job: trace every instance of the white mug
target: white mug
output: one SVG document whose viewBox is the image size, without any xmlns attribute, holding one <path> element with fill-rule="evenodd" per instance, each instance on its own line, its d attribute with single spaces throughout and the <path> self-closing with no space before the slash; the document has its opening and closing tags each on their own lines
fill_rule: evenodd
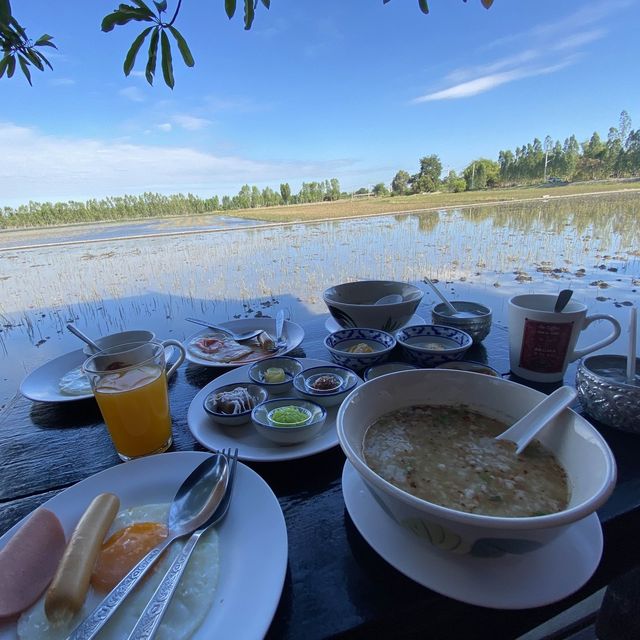
<svg viewBox="0 0 640 640">
<path fill-rule="evenodd" d="M 587 317 L 587 308 L 584 304 L 571 300 L 561 313 L 553 311 L 557 296 L 548 294 L 527 294 L 512 297 L 509 301 L 508 310 L 509 350 L 511 371 L 524 379 L 539 382 L 556 382 L 562 380 L 569 363 L 611 343 L 619 337 L 621 330 L 619 322 L 612 316 L 605 314 L 595 314 Z M 605 320 L 613 324 L 613 331 L 606 337 L 580 350 L 574 349 L 581 331 L 585 330 L 594 320 Z"/>
</svg>

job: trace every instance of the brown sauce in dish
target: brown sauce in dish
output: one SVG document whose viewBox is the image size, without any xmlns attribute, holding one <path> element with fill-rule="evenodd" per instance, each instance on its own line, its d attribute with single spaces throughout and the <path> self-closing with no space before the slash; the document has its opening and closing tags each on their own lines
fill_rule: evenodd
<svg viewBox="0 0 640 640">
<path fill-rule="evenodd" d="M 466 512 L 493 516 L 522 517 L 548 514 L 566 509 L 569 499 L 569 488 L 566 473 L 552 453 L 535 440 L 519 455 L 515 456 L 515 444 L 494 438 L 507 429 L 507 425 L 462 406 L 441 406 L 419 405 L 396 410 L 382 416 L 368 427 L 364 437 L 363 452 L 366 464 L 380 476 L 397 487 L 417 497 L 442 506 Z"/>
</svg>

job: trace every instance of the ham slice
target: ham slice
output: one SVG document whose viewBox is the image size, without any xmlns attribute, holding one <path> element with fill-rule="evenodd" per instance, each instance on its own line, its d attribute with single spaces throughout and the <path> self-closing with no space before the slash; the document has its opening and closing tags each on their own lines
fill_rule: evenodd
<svg viewBox="0 0 640 640">
<path fill-rule="evenodd" d="M 16 616 L 34 603 L 46 589 L 55 573 L 66 546 L 65 535 L 61 524 L 55 514 L 45 508 L 38 508 L 11 539 L 0 552 L 0 619 Z"/>
</svg>

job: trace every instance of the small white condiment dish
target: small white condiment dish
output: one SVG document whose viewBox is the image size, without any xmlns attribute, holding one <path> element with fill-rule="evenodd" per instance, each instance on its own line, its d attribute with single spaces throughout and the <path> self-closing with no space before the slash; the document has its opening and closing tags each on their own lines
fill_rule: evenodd
<svg viewBox="0 0 640 640">
<path fill-rule="evenodd" d="M 326 408 L 340 404 L 355 387 L 359 379 L 353 371 L 345 367 L 337 366 L 321 366 L 307 369 L 298 374 L 294 379 L 293 384 L 296 391 L 303 398 L 314 402 Z M 328 376 L 334 377 L 339 381 L 337 385 L 323 390 L 314 387 L 318 380 Z"/>
<path fill-rule="evenodd" d="M 330 334 L 325 338 L 324 343 L 332 358 L 339 365 L 353 369 L 363 369 L 386 361 L 396 345 L 396 339 L 389 333 L 377 329 L 355 328 L 338 330 Z M 348 350 L 360 344 L 366 344 L 373 351 L 366 353 L 353 353 Z"/>
<path fill-rule="evenodd" d="M 268 396 L 268 392 L 260 386 L 252 384 L 238 383 L 232 383 L 216 388 L 204 398 L 203 406 L 206 412 L 217 422 L 226 426 L 237 426 L 247 423 L 251 418 L 251 413 L 253 408 L 266 400 Z M 214 408 L 214 401 L 217 394 L 230 391 L 239 387 L 246 389 L 252 401 L 252 408 L 238 413 L 231 414 L 223 413 Z"/>
<path fill-rule="evenodd" d="M 279 356 L 258 361 L 249 368 L 248 375 L 251 381 L 265 388 L 272 395 L 279 395 L 290 392 L 292 389 L 294 377 L 303 370 L 303 366 L 297 359 L 286 356 Z M 278 368 L 283 370 L 285 375 L 285 380 L 281 382 L 267 382 L 264 377 L 267 369 Z"/>
<path fill-rule="evenodd" d="M 317 403 L 298 398 L 281 398 L 266 401 L 255 407 L 251 414 L 252 423 L 258 434 L 280 445 L 292 445 L 307 441 L 317 436 L 323 428 L 327 414 L 326 410 Z M 305 421 L 295 424 L 288 424 L 277 421 L 275 411 L 284 407 L 294 407 L 301 410 L 306 416 Z"/>
<path fill-rule="evenodd" d="M 448 361 L 461 359 L 465 353 L 472 345 L 473 341 L 470 335 L 463 331 L 445 325 L 417 325 L 404 328 L 397 332 L 395 336 L 404 357 L 410 363 L 422 367 L 433 367 Z"/>
<path fill-rule="evenodd" d="M 454 361 L 446 362 L 436 366 L 437 369 L 450 369 L 478 373 L 495 377 L 501 377 L 501 374 L 495 369 L 484 363 L 464 360 Z"/>
<path fill-rule="evenodd" d="M 380 376 L 402 371 L 413 370 L 417 368 L 416 366 L 408 363 L 400 362 L 388 362 L 385 363 L 369 367 L 364 372 L 363 376 L 365 381 L 371 380 Z"/>
<path fill-rule="evenodd" d="M 475 302 L 467 301 L 451 301 L 451 303 L 457 311 L 457 315 L 451 315 L 450 311 L 445 304 L 438 304 L 432 310 L 432 320 L 434 324 L 450 326 L 462 330 L 470 335 L 475 343 L 481 342 L 490 333 L 492 322 L 492 312 L 490 308 L 486 306 Z"/>
<path fill-rule="evenodd" d="M 571 495 L 567 508 L 556 513 L 527 517 L 499 517 L 465 512 L 435 504 L 419 498 L 386 481 L 367 465 L 363 452 L 364 435 L 368 427 L 383 415 L 398 409 L 419 405 L 467 406 L 471 410 L 510 425 L 526 414 L 545 397 L 541 392 L 505 379 L 461 371 L 437 369 L 421 369 L 402 372 L 370 380 L 353 391 L 342 404 L 337 413 L 337 431 L 340 444 L 347 458 L 384 507 L 384 512 L 397 523 L 426 544 L 434 545 L 444 550 L 480 557 L 505 554 L 521 555 L 540 548 L 553 540 L 573 524 L 589 516 L 604 504 L 614 488 L 616 480 L 616 467 L 614 457 L 605 440 L 589 422 L 572 410 L 566 409 L 537 434 L 537 438 L 556 458 L 567 474 Z"/>
</svg>

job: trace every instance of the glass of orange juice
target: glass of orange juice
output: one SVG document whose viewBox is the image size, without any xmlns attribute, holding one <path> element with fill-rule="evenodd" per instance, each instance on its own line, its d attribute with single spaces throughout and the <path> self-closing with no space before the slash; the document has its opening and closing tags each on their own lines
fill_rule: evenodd
<svg viewBox="0 0 640 640">
<path fill-rule="evenodd" d="M 181 343 L 173 339 L 161 342 L 153 341 L 124 344 L 101 351 L 86 360 L 82 367 L 91 382 L 92 389 L 119 457 L 125 461 L 142 456 L 166 451 L 172 443 L 172 434 L 167 385 L 167 379 L 184 360 L 185 350 Z M 179 357 L 166 372 L 165 348 L 170 345 L 179 349 Z"/>
</svg>

